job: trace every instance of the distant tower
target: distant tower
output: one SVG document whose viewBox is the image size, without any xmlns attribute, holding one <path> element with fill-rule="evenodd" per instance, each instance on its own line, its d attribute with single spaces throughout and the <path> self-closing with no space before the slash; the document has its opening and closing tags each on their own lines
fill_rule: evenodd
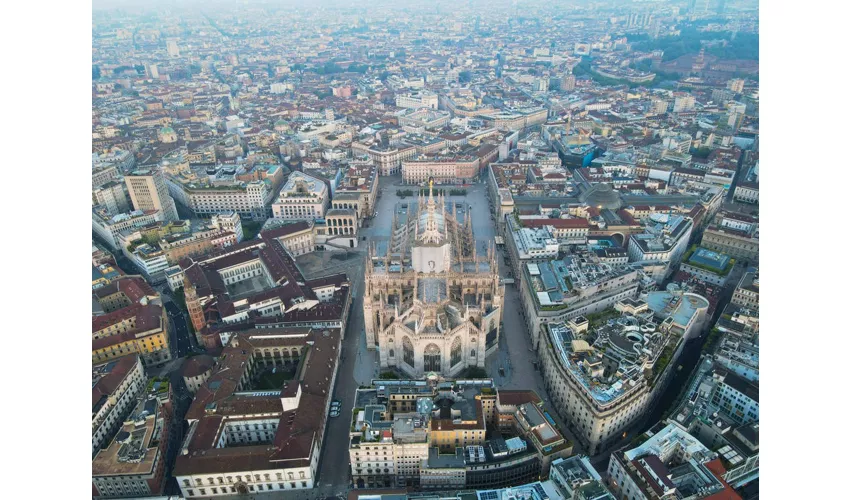
<svg viewBox="0 0 850 500">
<path fill-rule="evenodd" d="M 172 39 L 167 41 L 166 45 L 167 51 L 169 57 L 179 57 L 180 53 L 179 48 L 177 44 L 177 41 Z"/>
<path fill-rule="evenodd" d="M 199 345 L 203 344 L 202 343 L 200 332 L 205 325 L 202 308 L 194 286 L 192 285 L 187 276 L 184 275 L 183 284 L 185 301 L 196 336 Z"/>
<path fill-rule="evenodd" d="M 718 0 L 717 6 L 716 7 L 716 11 L 717 15 L 723 15 L 725 12 L 725 8 L 726 0 Z"/>
</svg>

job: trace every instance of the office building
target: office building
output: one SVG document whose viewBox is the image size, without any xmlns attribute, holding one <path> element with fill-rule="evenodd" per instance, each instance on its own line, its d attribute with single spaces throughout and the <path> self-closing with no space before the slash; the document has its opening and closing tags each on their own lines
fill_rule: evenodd
<svg viewBox="0 0 850 500">
<path fill-rule="evenodd" d="M 659 283 L 678 265 L 687 249 L 694 222 L 690 218 L 678 215 L 657 214 L 650 217 L 650 221 L 645 228 L 645 233 L 632 235 L 629 240 L 628 252 L 629 262 L 644 264 L 661 264 L 660 271 L 652 276 Z"/>
<path fill-rule="evenodd" d="M 327 186 L 323 181 L 301 172 L 293 172 L 281 190 L 276 201 L 272 205 L 273 218 L 292 220 L 314 220 L 323 218 L 330 204 L 330 194 Z"/>
<path fill-rule="evenodd" d="M 125 180 L 134 209 L 143 211 L 156 210 L 162 213 L 162 221 L 173 221 L 179 219 L 174 202 L 170 194 L 162 171 L 158 168 L 137 170 L 125 176 Z"/>
<path fill-rule="evenodd" d="M 99 205 L 105 209 L 107 214 L 113 216 L 130 211 L 130 204 L 125 190 L 124 183 L 115 180 L 111 180 L 94 189 L 93 194 L 93 202 L 97 205 Z"/>
<path fill-rule="evenodd" d="M 663 391 L 675 371 L 676 361 L 686 341 L 696 335 L 702 326 L 709 304 L 705 298 L 691 293 L 650 292 L 645 299 L 623 299 L 605 313 L 577 317 L 565 323 L 548 323 L 538 349 L 545 383 L 554 406 L 590 453 L 597 453 L 622 436 Z M 615 373 L 608 367 L 617 366 Z"/>
</svg>

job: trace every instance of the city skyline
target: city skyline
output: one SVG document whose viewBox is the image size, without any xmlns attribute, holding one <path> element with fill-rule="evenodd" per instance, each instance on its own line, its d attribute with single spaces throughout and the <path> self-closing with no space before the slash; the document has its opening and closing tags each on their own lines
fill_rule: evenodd
<svg viewBox="0 0 850 500">
<path fill-rule="evenodd" d="M 132 498 L 170 495 L 182 498 L 422 498 L 617 498 L 759 498 L 759 242 L 760 20 L 757 0 L 420 2 L 129 2 L 101 0 L 92 5 L 92 498 Z"/>
</svg>

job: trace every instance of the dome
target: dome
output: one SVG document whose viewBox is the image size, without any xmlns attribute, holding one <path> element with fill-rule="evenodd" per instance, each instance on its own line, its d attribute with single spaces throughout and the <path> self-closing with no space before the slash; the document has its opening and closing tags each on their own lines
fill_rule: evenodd
<svg viewBox="0 0 850 500">
<path fill-rule="evenodd" d="M 580 196 L 580 200 L 590 206 L 600 207 L 604 209 L 610 209 L 615 210 L 621 208 L 621 202 L 619 193 L 612 188 L 609 184 L 601 183 L 594 185 Z"/>
<path fill-rule="evenodd" d="M 174 134 L 176 130 L 168 126 L 166 126 L 161 128 L 159 132 L 160 132 L 161 135 Z"/>
</svg>

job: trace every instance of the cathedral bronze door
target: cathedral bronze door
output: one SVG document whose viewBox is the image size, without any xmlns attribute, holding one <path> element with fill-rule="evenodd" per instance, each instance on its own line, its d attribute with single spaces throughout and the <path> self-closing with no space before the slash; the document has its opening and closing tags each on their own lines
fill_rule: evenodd
<svg viewBox="0 0 850 500">
<path fill-rule="evenodd" d="M 441 353 L 439 347 L 434 344 L 429 344 L 426 348 L 424 354 L 424 372 L 442 372 L 441 361 Z"/>
</svg>

